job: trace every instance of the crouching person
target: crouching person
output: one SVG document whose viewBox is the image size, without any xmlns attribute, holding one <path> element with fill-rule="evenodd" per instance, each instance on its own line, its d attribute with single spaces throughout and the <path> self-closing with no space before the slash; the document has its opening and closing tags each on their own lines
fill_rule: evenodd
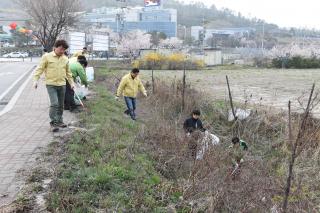
<svg viewBox="0 0 320 213">
<path fill-rule="evenodd" d="M 191 156 L 194 160 L 197 158 L 198 142 L 201 138 L 203 134 L 201 134 L 207 130 L 203 127 L 202 121 L 200 120 L 200 116 L 201 114 L 199 110 L 194 110 L 191 115 L 191 117 L 185 120 L 183 127 L 187 137 L 188 147 Z"/>
<path fill-rule="evenodd" d="M 230 155 L 232 163 L 232 171 L 231 173 L 232 179 L 235 179 L 236 175 L 240 173 L 241 166 L 244 161 L 244 158 L 247 152 L 248 148 L 248 146 L 246 142 L 244 141 L 239 139 L 238 137 L 234 137 L 232 140 L 232 144 L 229 146 L 230 150 Z"/>
</svg>

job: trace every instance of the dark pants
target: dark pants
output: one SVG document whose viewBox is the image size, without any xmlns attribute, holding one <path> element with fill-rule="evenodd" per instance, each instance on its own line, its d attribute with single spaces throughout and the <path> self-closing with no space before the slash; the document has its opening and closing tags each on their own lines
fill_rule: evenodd
<svg viewBox="0 0 320 213">
<path fill-rule="evenodd" d="M 190 157 L 194 160 L 196 160 L 198 149 L 198 143 L 199 141 L 202 137 L 202 133 L 199 131 L 193 131 L 188 139 L 188 146 L 190 154 Z"/>
<path fill-rule="evenodd" d="M 76 108 L 77 107 L 75 103 L 74 96 L 74 89 L 73 91 L 68 81 L 66 83 L 66 90 L 64 104 L 64 108 L 67 110 L 72 110 Z"/>
<path fill-rule="evenodd" d="M 134 119 L 136 118 L 135 109 L 136 111 L 136 98 L 128 97 L 124 97 L 127 107 L 127 110 L 124 112 L 129 115 L 130 115 L 131 118 Z"/>
<path fill-rule="evenodd" d="M 52 124 L 56 124 L 64 122 L 63 121 L 63 111 L 65 94 L 66 86 L 58 86 L 46 85 L 50 100 L 50 109 L 49 114 L 51 121 L 50 123 Z"/>
</svg>

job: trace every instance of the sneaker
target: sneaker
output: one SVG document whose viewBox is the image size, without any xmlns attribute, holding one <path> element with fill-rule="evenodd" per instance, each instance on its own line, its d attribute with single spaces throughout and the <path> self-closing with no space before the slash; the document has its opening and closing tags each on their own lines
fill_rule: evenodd
<svg viewBox="0 0 320 213">
<path fill-rule="evenodd" d="M 57 127 L 52 127 L 50 128 L 51 132 L 59 132 L 59 128 Z"/>
<path fill-rule="evenodd" d="M 130 116 L 128 110 L 124 111 L 124 117 L 129 118 Z"/>
<path fill-rule="evenodd" d="M 50 122 L 50 131 L 53 132 L 58 132 L 59 130 L 59 126 L 58 128 L 57 124 Z"/>
<path fill-rule="evenodd" d="M 67 126 L 65 123 L 61 122 L 55 125 L 57 126 L 55 127 L 66 128 Z"/>
<path fill-rule="evenodd" d="M 80 113 L 82 111 L 80 109 L 76 108 L 74 109 L 70 109 L 70 112 L 73 113 Z"/>
</svg>

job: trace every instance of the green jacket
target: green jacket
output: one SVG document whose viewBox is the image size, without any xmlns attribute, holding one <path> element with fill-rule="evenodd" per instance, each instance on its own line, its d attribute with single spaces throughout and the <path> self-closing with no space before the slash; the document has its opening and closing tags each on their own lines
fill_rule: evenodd
<svg viewBox="0 0 320 213">
<path fill-rule="evenodd" d="M 71 69 L 72 75 L 74 80 L 79 76 L 81 80 L 82 84 L 84 84 L 86 87 L 88 84 L 86 73 L 82 65 L 78 62 L 71 62 L 69 66 L 70 66 L 70 71 Z"/>
</svg>

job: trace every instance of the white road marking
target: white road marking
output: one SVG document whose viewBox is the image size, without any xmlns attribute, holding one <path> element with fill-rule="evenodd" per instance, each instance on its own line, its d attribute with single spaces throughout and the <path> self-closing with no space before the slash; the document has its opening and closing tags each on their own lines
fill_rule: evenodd
<svg viewBox="0 0 320 213">
<path fill-rule="evenodd" d="M 0 96 L 0 100 L 1 100 L 9 93 L 11 89 L 15 87 L 18 82 L 22 80 L 20 79 L 23 79 L 29 72 L 30 71 L 26 72 L 22 75 L 12 84 L 7 88 L 8 89 L 4 91 Z"/>
<path fill-rule="evenodd" d="M 0 116 L 1 116 L 8 112 L 12 109 L 22 93 L 25 88 L 32 78 L 33 74 L 33 70 L 37 67 L 35 65 L 32 69 L 32 71 L 29 76 L 26 80 L 21 86 L 11 99 L 9 102 L 1 112 L 0 110 Z M 25 72 L 28 73 L 30 72 Z"/>
</svg>

